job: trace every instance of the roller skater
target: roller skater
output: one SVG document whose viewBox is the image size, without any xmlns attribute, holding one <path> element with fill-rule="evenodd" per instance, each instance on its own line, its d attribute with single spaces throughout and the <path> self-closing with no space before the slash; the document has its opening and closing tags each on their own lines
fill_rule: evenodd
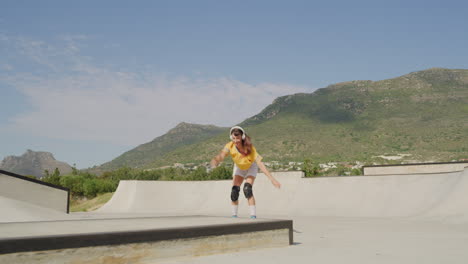
<svg viewBox="0 0 468 264">
<path fill-rule="evenodd" d="M 253 187 L 258 170 L 259 169 L 267 176 L 276 188 L 280 188 L 281 184 L 274 178 L 266 168 L 262 161 L 262 157 L 257 152 L 251 142 L 251 138 L 245 133 L 244 129 L 238 126 L 235 126 L 230 129 L 230 136 L 231 142 L 227 143 L 219 154 L 211 160 L 211 167 L 214 168 L 222 162 L 227 155 L 231 155 L 233 162 L 234 160 L 233 181 L 231 192 L 232 217 L 237 217 L 238 212 L 239 196 L 241 190 L 240 185 L 246 180 L 242 189 L 244 195 L 248 201 L 250 213 L 250 218 L 255 219 L 256 217 L 256 204 L 253 192 Z"/>
</svg>

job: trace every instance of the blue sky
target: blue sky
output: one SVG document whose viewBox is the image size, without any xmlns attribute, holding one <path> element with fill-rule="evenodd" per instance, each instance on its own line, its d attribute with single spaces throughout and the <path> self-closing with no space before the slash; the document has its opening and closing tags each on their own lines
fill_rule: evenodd
<svg viewBox="0 0 468 264">
<path fill-rule="evenodd" d="M 301 92 L 310 92 L 334 83 L 353 80 L 382 80 L 433 67 L 468 69 L 468 4 L 462 1 L 182 1 L 2 1 L 0 12 L 0 159 L 9 155 L 22 155 L 27 149 L 52 152 L 57 159 L 83 168 L 109 161 L 126 151 L 160 136 L 182 121 L 223 126 L 231 126 L 259 112 L 279 96 Z"/>
</svg>

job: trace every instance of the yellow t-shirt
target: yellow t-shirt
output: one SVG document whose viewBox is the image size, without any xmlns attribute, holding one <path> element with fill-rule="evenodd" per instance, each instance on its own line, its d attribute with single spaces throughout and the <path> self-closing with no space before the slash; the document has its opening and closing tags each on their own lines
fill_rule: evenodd
<svg viewBox="0 0 468 264">
<path fill-rule="evenodd" d="M 240 170 L 245 170 L 249 169 L 252 164 L 257 161 L 261 161 L 262 157 L 258 154 L 254 146 L 252 146 L 252 150 L 250 154 L 248 155 L 244 155 L 239 152 L 234 142 L 228 142 L 223 149 L 223 151 L 230 154 L 234 162 Z"/>
</svg>

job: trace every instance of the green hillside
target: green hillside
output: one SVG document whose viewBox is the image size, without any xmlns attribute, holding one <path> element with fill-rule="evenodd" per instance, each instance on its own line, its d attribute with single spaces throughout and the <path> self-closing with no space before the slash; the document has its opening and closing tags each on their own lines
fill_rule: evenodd
<svg viewBox="0 0 468 264">
<path fill-rule="evenodd" d="M 165 134 L 148 143 L 143 144 L 123 154 L 111 161 L 91 170 L 95 172 L 100 172 L 108 170 L 112 170 L 124 167 L 130 167 L 139 168 L 144 167 L 155 160 L 161 159 L 166 154 L 182 146 L 189 145 L 212 137 L 225 131 L 227 128 L 218 127 L 211 125 L 201 125 L 185 123 L 184 122 L 179 124 Z"/>
<path fill-rule="evenodd" d="M 408 74 L 397 78 L 379 81 L 356 81 L 334 84 L 310 94 L 297 94 L 280 97 L 258 114 L 241 123 L 252 137 L 255 145 L 266 161 L 301 161 L 311 159 L 318 162 L 331 161 L 367 161 L 376 160 L 375 156 L 383 155 L 410 154 L 409 159 L 423 161 L 449 161 L 455 159 L 468 158 L 468 70 L 453 70 L 436 68 Z M 222 147 L 228 140 L 228 128 L 218 128 L 211 134 L 197 137 L 190 141 L 170 141 L 162 136 L 160 145 L 149 143 L 141 146 L 146 146 L 146 152 L 136 152 L 131 160 L 126 158 L 125 154 L 118 158 L 122 161 L 115 164 L 114 168 L 120 165 L 149 168 L 159 167 L 176 163 L 199 163 L 208 161 L 219 152 Z"/>
<path fill-rule="evenodd" d="M 425 161 L 448 161 L 454 159 L 467 158 L 468 151 L 468 70 L 431 69 L 426 71 L 416 72 L 393 79 L 374 82 L 370 81 L 357 81 L 335 84 L 310 94 L 296 94 L 278 98 L 260 113 L 246 120 L 242 124 L 253 138 L 259 152 L 268 160 L 291 161 L 301 161 L 307 158 L 319 161 L 369 161 L 378 155 L 411 154 L 410 159 Z M 184 146 L 168 153 L 161 159 L 156 160 L 146 167 L 155 167 L 175 163 L 200 162 L 209 160 L 222 146 L 229 139 L 223 134 L 200 143 Z"/>
</svg>

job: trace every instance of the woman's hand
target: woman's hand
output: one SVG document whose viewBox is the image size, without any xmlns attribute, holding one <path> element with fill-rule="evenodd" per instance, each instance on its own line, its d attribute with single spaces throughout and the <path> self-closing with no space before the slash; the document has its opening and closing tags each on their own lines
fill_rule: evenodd
<svg viewBox="0 0 468 264">
<path fill-rule="evenodd" d="M 277 188 L 279 189 L 281 186 L 281 184 L 275 179 L 271 179 L 272 184 Z"/>
<path fill-rule="evenodd" d="M 216 168 L 219 164 L 220 163 L 221 163 L 228 154 L 227 152 L 223 151 L 221 151 L 216 157 L 211 160 L 210 164 L 212 169 Z"/>
<path fill-rule="evenodd" d="M 211 169 L 215 169 L 217 166 L 217 162 L 213 159 L 210 163 Z"/>
<path fill-rule="evenodd" d="M 264 164 L 260 159 L 259 161 L 258 159 L 257 164 L 260 169 L 271 181 L 274 186 L 279 189 L 281 186 L 281 185 L 270 173 L 266 168 Z"/>
</svg>

